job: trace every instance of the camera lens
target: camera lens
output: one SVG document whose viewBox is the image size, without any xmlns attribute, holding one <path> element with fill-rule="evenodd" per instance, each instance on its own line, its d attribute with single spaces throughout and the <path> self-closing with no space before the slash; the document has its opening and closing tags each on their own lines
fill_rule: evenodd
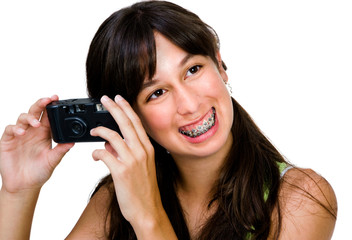
<svg viewBox="0 0 352 240">
<path fill-rule="evenodd" d="M 83 127 L 81 123 L 76 121 L 77 122 L 73 122 L 72 124 L 72 128 L 71 128 L 74 134 L 75 133 L 77 135 L 83 134 L 82 133 Z"/>
<path fill-rule="evenodd" d="M 73 134 L 77 137 L 79 137 L 83 135 L 84 135 L 86 128 L 84 124 L 81 121 L 75 120 L 73 122 L 72 120 L 71 126 L 71 130 Z"/>
</svg>

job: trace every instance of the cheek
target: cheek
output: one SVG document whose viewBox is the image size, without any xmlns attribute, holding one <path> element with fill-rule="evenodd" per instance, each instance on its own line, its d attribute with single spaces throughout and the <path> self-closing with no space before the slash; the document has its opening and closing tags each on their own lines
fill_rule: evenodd
<svg viewBox="0 0 352 240">
<path fill-rule="evenodd" d="M 227 89 L 223 80 L 219 74 L 213 73 L 208 75 L 206 81 L 203 81 L 201 85 L 199 87 L 200 92 L 205 93 L 214 97 L 225 97 L 228 93 Z"/>
<path fill-rule="evenodd" d="M 171 118 L 170 120 L 171 112 L 170 114 L 168 108 L 164 107 L 155 107 L 151 109 L 148 109 L 150 110 L 144 112 L 142 117 L 141 118 L 142 121 L 145 129 L 148 134 L 155 139 L 156 139 L 160 138 L 158 136 L 166 133 L 169 132 L 171 125 Z"/>
</svg>

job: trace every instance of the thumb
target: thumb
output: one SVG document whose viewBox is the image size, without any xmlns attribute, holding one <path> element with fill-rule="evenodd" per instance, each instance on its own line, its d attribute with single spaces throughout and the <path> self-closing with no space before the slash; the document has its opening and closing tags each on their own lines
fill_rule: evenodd
<svg viewBox="0 0 352 240">
<path fill-rule="evenodd" d="M 64 156 L 74 145 L 74 143 L 66 143 L 64 144 L 58 144 L 51 150 L 49 158 L 51 162 L 51 166 L 54 167 L 55 167 L 59 164 L 61 160 Z"/>
</svg>

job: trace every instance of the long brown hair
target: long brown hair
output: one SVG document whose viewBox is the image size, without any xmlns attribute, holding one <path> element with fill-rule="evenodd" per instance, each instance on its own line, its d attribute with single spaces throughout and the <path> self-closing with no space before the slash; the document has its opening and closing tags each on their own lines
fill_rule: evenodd
<svg viewBox="0 0 352 240">
<path fill-rule="evenodd" d="M 91 44 L 86 63 L 88 92 L 90 97 L 98 98 L 105 94 L 111 97 L 120 94 L 133 105 L 140 90 L 141 85 L 146 78 L 152 78 L 156 68 L 156 52 L 154 35 L 155 31 L 159 32 L 180 48 L 191 54 L 208 56 L 217 64 L 216 54 L 219 50 L 219 40 L 214 30 L 193 13 L 175 4 L 162 1 L 149 1 L 137 3 L 113 13 L 99 28 Z M 278 221 L 275 225 L 277 239 L 280 229 L 280 210 L 278 204 L 278 193 L 280 185 L 280 174 L 277 164 L 286 161 L 270 142 L 261 132 L 244 109 L 233 99 L 234 120 L 232 128 L 232 132 L 234 141 L 226 162 L 215 185 L 215 193 L 209 207 L 216 202 L 217 210 L 207 221 L 200 232 L 198 238 L 203 239 L 267 239 L 272 224 L 271 219 L 274 207 L 278 208 Z M 175 186 L 178 175 L 178 170 L 174 161 L 164 148 L 151 139 L 154 149 L 158 182 L 163 206 L 179 239 L 190 239 L 182 208 L 176 194 Z M 98 191 L 100 187 L 107 186 L 111 191 L 111 199 L 107 219 L 109 223 L 107 236 L 111 239 L 136 239 L 132 226 L 124 219 L 119 208 L 110 175 L 101 181 L 93 194 Z M 264 192 L 268 192 L 268 196 L 264 199 Z"/>
</svg>

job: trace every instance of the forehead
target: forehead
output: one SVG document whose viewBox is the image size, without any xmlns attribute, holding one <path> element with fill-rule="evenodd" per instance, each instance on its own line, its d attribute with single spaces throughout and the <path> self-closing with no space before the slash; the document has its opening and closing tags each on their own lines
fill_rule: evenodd
<svg viewBox="0 0 352 240">
<path fill-rule="evenodd" d="M 157 73 L 160 68 L 167 67 L 172 68 L 179 67 L 185 64 L 188 60 L 194 56 L 194 55 L 187 52 L 175 44 L 162 34 L 156 32 L 154 33 L 155 45 L 155 70 L 153 76 L 146 76 L 143 82 L 143 84 L 147 85 L 151 85 L 155 80 Z"/>
<path fill-rule="evenodd" d="M 138 95 L 143 92 L 143 90 L 150 88 L 154 86 L 168 78 L 174 71 L 179 71 L 193 59 L 198 59 L 196 60 L 200 62 L 205 60 L 210 61 L 212 60 L 209 56 L 205 56 L 201 54 L 193 54 L 188 52 L 175 44 L 162 34 L 158 32 L 154 32 L 155 50 L 154 48 L 155 63 L 154 61 L 155 66 L 154 70 L 153 75 L 146 75 L 143 81 Z"/>
<path fill-rule="evenodd" d="M 171 56 L 172 57 L 180 57 L 180 56 L 188 54 L 185 50 L 178 46 L 163 35 L 157 32 L 154 34 L 155 48 L 155 53 L 157 60 L 157 66 L 163 63 L 163 60 L 167 60 L 170 61 L 170 54 Z"/>
</svg>

